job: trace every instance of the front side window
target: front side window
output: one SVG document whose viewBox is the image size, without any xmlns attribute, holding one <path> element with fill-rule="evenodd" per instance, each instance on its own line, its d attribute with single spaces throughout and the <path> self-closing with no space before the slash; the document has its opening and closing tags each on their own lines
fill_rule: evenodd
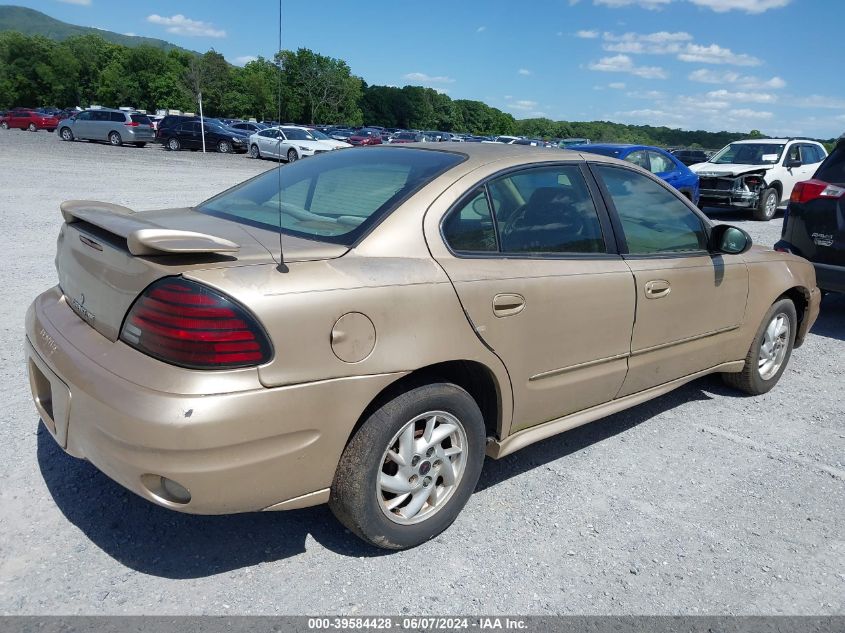
<svg viewBox="0 0 845 633">
<path fill-rule="evenodd" d="M 634 171 L 598 164 L 595 169 L 607 188 L 621 222 L 629 253 L 636 254 L 676 253 L 702 251 L 707 249 L 707 236 L 702 220 L 676 196 L 652 179 Z"/>
<path fill-rule="evenodd" d="M 237 222 L 302 237 L 346 245 L 351 245 L 375 223 L 399 205 L 402 201 L 441 174 L 464 160 L 461 155 L 445 152 L 384 147 L 365 152 L 330 152 L 266 172 L 201 204 L 197 211 Z"/>
<path fill-rule="evenodd" d="M 667 157 L 660 153 L 649 150 L 650 172 L 657 174 L 669 172 L 675 170 L 675 164 Z"/>
</svg>

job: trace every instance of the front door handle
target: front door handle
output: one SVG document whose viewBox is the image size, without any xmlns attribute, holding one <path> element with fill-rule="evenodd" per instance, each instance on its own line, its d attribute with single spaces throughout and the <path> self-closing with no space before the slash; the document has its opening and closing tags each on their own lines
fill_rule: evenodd
<svg viewBox="0 0 845 633">
<path fill-rule="evenodd" d="M 655 299 L 665 297 L 671 292 L 671 284 L 666 280 L 650 280 L 645 285 L 645 294 L 648 299 Z"/>
<path fill-rule="evenodd" d="M 524 297 L 518 294 L 513 294 L 507 293 L 505 294 L 497 294 L 493 299 L 493 311 L 496 317 L 502 317 L 511 316 L 521 312 L 525 307 L 525 301 Z"/>
</svg>

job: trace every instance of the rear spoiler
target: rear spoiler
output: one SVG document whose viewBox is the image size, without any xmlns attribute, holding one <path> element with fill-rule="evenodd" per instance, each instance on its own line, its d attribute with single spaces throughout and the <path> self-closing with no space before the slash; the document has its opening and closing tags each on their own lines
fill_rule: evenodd
<svg viewBox="0 0 845 633">
<path fill-rule="evenodd" d="M 240 248 L 238 244 L 222 238 L 202 233 L 164 228 L 148 220 L 136 217 L 132 210 L 123 206 L 101 202 L 78 200 L 62 202 L 60 209 L 66 224 L 83 221 L 126 239 L 129 252 L 134 256 L 176 254 L 223 253 L 237 252 Z"/>
</svg>

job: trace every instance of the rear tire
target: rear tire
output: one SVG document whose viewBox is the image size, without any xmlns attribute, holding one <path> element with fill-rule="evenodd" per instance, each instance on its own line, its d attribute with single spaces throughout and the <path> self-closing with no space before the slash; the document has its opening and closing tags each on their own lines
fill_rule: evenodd
<svg viewBox="0 0 845 633">
<path fill-rule="evenodd" d="M 7 130 L 9 129 L 9 126 L 7 122 L 2 122 L 4 123 L 0 124 L 0 128 Z"/>
<path fill-rule="evenodd" d="M 123 143 L 121 135 L 117 132 L 114 131 L 109 134 L 108 139 L 111 145 L 116 146 L 122 146 Z"/>
<path fill-rule="evenodd" d="M 30 132 L 37 132 L 37 127 L 34 123 L 30 123 L 27 128 Z"/>
<path fill-rule="evenodd" d="M 760 221 L 769 221 L 775 216 L 779 202 L 779 195 L 777 189 L 773 188 L 768 188 L 762 192 L 757 205 L 752 213 L 753 219 Z"/>
<path fill-rule="evenodd" d="M 297 159 L 298 161 L 298 155 L 295 149 L 290 149 L 287 153 L 287 162 L 290 163 L 296 162 Z"/>
<path fill-rule="evenodd" d="M 355 534 L 370 544 L 387 549 L 398 550 L 417 546 L 433 538 L 450 526 L 466 503 L 476 486 L 484 460 L 486 435 L 483 417 L 475 400 L 463 388 L 451 383 L 433 383 L 412 388 L 387 401 L 372 413 L 351 439 L 340 459 L 331 489 L 329 505 L 336 517 Z"/>
<path fill-rule="evenodd" d="M 256 144 L 252 144 L 250 147 L 250 156 L 255 159 L 260 159 L 261 157 L 260 149 L 259 148 Z"/>
<path fill-rule="evenodd" d="M 60 136 L 62 140 L 70 142 L 74 140 L 74 136 L 70 128 L 64 127 L 60 131 Z"/>
<path fill-rule="evenodd" d="M 739 373 L 722 373 L 723 380 L 728 385 L 751 395 L 760 395 L 769 391 L 776 385 L 783 373 L 790 359 L 797 330 L 797 316 L 795 306 L 790 299 L 780 299 L 767 311 L 757 332 L 746 357 L 743 371 Z"/>
<path fill-rule="evenodd" d="M 172 151 L 179 151 L 181 148 L 181 142 L 176 138 L 170 138 L 167 143 L 168 149 Z"/>
</svg>

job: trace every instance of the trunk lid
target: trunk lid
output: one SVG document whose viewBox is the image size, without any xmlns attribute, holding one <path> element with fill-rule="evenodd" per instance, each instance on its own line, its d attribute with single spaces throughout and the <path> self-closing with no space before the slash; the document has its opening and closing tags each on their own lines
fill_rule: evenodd
<svg viewBox="0 0 845 633">
<path fill-rule="evenodd" d="M 117 340 L 124 317 L 137 296 L 152 282 L 162 277 L 173 276 L 192 270 L 278 263 L 271 253 L 279 251 L 279 234 L 185 209 L 133 213 L 130 209 L 111 204 L 81 201 L 72 201 L 61 206 L 65 221 L 58 237 L 56 263 L 60 286 L 68 304 L 81 318 L 108 339 Z M 283 236 L 284 260 L 288 262 L 330 259 L 341 256 L 349 250 L 344 246 Z"/>
</svg>

